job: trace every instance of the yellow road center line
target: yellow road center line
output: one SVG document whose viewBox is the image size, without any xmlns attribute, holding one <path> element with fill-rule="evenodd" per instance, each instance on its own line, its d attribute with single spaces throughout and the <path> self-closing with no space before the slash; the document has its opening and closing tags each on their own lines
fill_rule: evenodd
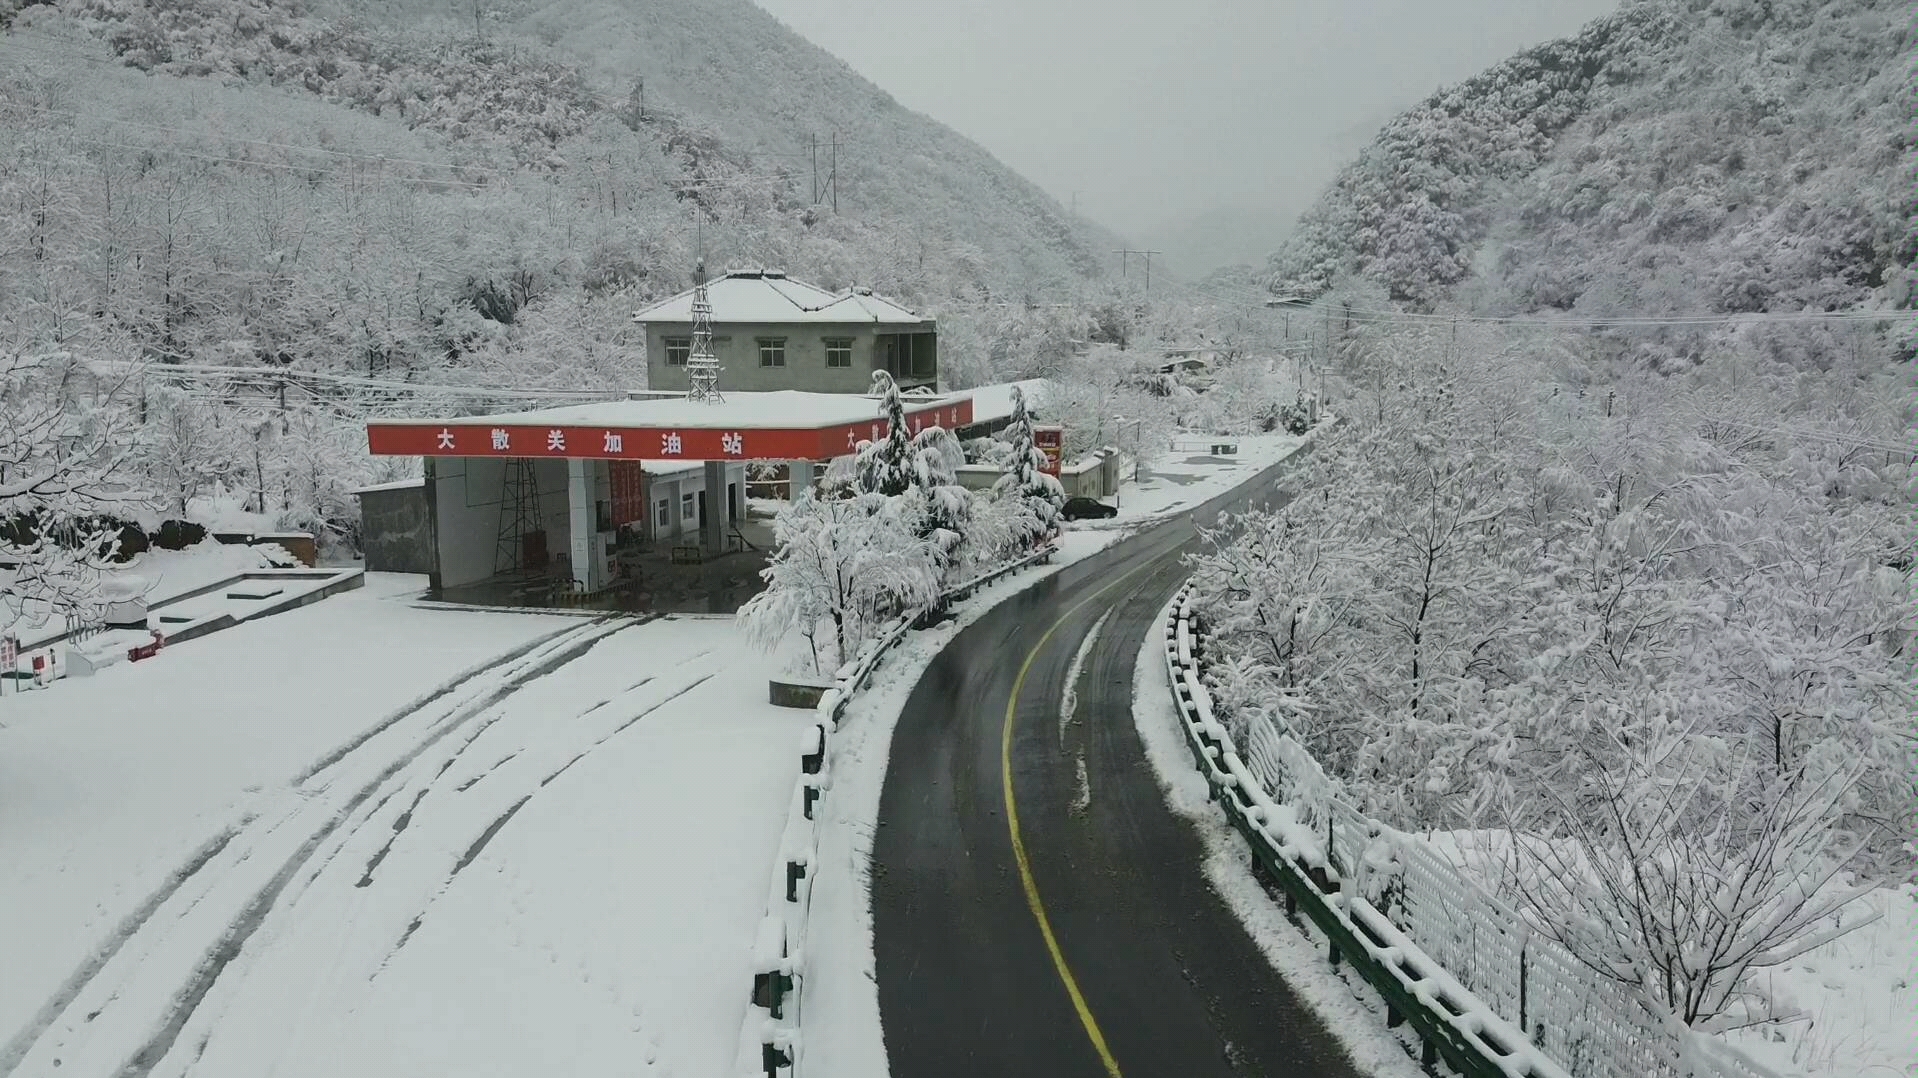
<svg viewBox="0 0 1918 1078">
<path fill-rule="evenodd" d="M 1116 578 L 1070 608 L 1050 626 L 1024 659 L 1011 690 L 1002 730 L 1002 784 L 1011 844 L 1027 903 L 1037 923 L 1053 963 L 1083 1026 L 1109 1077 L 1122 1078 L 1122 1073 L 1064 957 L 1051 926 L 1033 876 L 1020 831 L 1011 767 L 1012 738 L 1018 703 L 1025 680 L 1035 660 L 1057 630 L 1080 610 L 1123 582 L 1154 566 L 1148 562 Z"/>
</svg>

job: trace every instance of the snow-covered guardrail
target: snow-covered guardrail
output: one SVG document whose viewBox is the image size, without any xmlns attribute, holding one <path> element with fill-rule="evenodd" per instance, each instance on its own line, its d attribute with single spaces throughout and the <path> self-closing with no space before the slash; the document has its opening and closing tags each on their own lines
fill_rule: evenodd
<svg viewBox="0 0 1918 1078">
<path fill-rule="evenodd" d="M 1302 909 L 1327 940 L 1330 964 L 1346 962 L 1385 999 L 1389 1026 L 1409 1022 L 1419 1035 L 1427 1067 L 1440 1059 L 1466 1078 L 1556 1078 L 1601 1074 L 1653 1078 L 1774 1078 L 1770 1072 L 1727 1045 L 1689 1030 L 1662 1026 L 1616 983 L 1596 978 L 1553 942 L 1531 933 L 1520 915 L 1467 879 L 1420 841 L 1367 818 L 1338 797 L 1336 787 L 1302 745 L 1263 720 L 1245 723 L 1243 752 L 1217 714 L 1203 676 L 1203 646 L 1188 585 L 1174 598 L 1163 627 L 1164 659 L 1185 742 L 1227 816 L 1251 847 L 1262 883 L 1283 889 L 1288 916 Z"/>
<path fill-rule="evenodd" d="M 867 686 L 883 657 L 913 630 L 954 602 L 968 598 L 980 588 L 1031 565 L 1050 561 L 1058 549 L 1051 543 L 944 591 L 932 605 L 902 616 L 840 668 L 816 707 L 814 719 L 800 734 L 801 771 L 793 791 L 769 889 L 767 907 L 754 941 L 751 1003 L 742 1024 L 737 1069 L 740 1074 L 791 1078 L 801 1070 L 800 1018 L 804 984 L 805 949 L 815 856 L 817 804 L 830 785 L 830 740 L 853 696 Z"/>
</svg>

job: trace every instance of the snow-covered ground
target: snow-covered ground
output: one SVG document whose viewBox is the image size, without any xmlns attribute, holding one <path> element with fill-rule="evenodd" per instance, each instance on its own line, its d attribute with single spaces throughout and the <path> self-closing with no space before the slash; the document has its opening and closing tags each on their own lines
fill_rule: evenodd
<svg viewBox="0 0 1918 1078">
<path fill-rule="evenodd" d="M 1128 528 L 1165 515 L 1197 506 L 1241 483 L 1297 450 L 1306 438 L 1285 434 L 1215 437 L 1184 432 L 1173 441 L 1176 448 L 1140 470 L 1138 480 L 1132 480 L 1130 466 L 1123 473 L 1128 476 L 1115 497 L 1102 499 L 1118 508 L 1118 514 L 1112 519 L 1079 521 L 1069 526 L 1075 530 Z M 1232 456 L 1212 456 L 1209 449 L 1214 442 L 1237 446 Z"/>
<path fill-rule="evenodd" d="M 1753 973 L 1757 984 L 1780 1012 L 1799 1016 L 1721 1034 L 1730 1044 L 1782 1075 L 1804 1075 L 1808 1078 L 1856 1078 L 1918 1075 L 1918 922 L 1918 889 L 1906 885 L 1878 888 L 1844 915 L 1848 922 L 1879 914 L 1878 918 L 1793 960 Z M 1467 872 L 1494 875 L 1511 842 L 1506 831 L 1427 832 L 1417 835 L 1447 861 Z M 1849 874 L 1832 881 L 1831 887 L 1845 890 L 1855 885 Z"/>
<path fill-rule="evenodd" d="M 1807 1019 L 1771 1028 L 1755 1028 L 1728 1033 L 1727 1039 L 1756 1059 L 1786 1074 L 1798 1069 L 1815 1078 L 1918 1076 L 1918 902 L 1913 886 L 1879 888 L 1863 901 L 1883 915 L 1880 919 L 1757 976 L 1779 1006 L 1798 1008 Z"/>
<path fill-rule="evenodd" d="M 796 732 L 811 716 L 764 702 L 776 658 L 743 647 L 730 619 L 669 618 L 637 625 L 582 617 L 416 608 L 417 578 L 375 576 L 368 588 L 219 634 L 141 664 L 0 703 L 0 953 L 8 956 L 0 997 L 0 1072 L 105 1075 L 137 1057 L 157 1075 L 646 1073 L 708 1075 L 730 1066 L 750 980 L 749 950 L 798 762 Z"/>
</svg>

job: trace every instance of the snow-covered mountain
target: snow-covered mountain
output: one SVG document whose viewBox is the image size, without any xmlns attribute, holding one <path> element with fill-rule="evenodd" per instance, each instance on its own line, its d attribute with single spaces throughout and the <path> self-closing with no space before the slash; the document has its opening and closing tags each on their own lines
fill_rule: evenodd
<svg viewBox="0 0 1918 1078">
<path fill-rule="evenodd" d="M 1117 244 L 955 132 L 912 112 L 745 0 L 465 5 L 199 0 L 155 6 L 132 0 L 69 0 L 49 5 L 0 0 L 0 126 L 16 146 L 55 142 L 61 150 L 35 167 L 55 173 L 76 216 L 106 222 L 111 178 L 127 171 L 123 194 L 138 199 L 160 179 L 193 173 L 181 219 L 195 226 L 187 278 L 153 287 L 168 310 L 133 327 L 142 344 L 196 359 L 260 326 L 209 325 L 213 310 L 231 313 L 272 288 L 256 280 L 265 261 L 335 316 L 366 295 L 410 294 L 411 318 L 381 316 L 401 366 L 457 355 L 541 303 L 580 305 L 619 291 L 621 306 L 685 287 L 701 244 L 714 267 L 771 265 L 835 288 L 865 283 L 925 307 L 1072 287 L 1101 272 L 1101 254 Z M 44 242 L 88 270 L 89 307 L 128 309 L 110 293 L 135 276 L 107 268 L 142 244 L 124 236 L 104 255 L 95 236 L 54 228 Z M 300 243 L 245 234 L 250 204 L 296 175 Z M 321 330 L 316 338 L 270 349 L 326 366 L 365 349 Z M 364 228 L 399 191 L 424 228 Z M 362 264 L 343 274 L 333 265 L 346 235 Z M 351 209 L 332 197 L 347 189 L 368 200 Z"/>
<path fill-rule="evenodd" d="M 1025 300 L 1094 294 L 1104 252 L 1124 244 L 1073 215 L 970 141 L 908 110 L 745 0 L 648 0 L 647 4 L 316 0 L 0 0 L 0 366 L 20 357 L 46 399 L 141 430 L 126 482 L 178 511 L 217 491 L 243 489 L 290 525 L 350 534 L 358 512 L 348 490 L 380 475 L 363 452 L 359 423 L 371 414 L 483 411 L 556 391 L 612 393 L 644 385 L 643 337 L 629 319 L 640 306 L 686 287 L 702 254 L 709 270 L 774 267 L 834 289 L 867 285 L 942 319 L 942 373 L 962 386 L 986 380 L 1025 328 Z"/>
<path fill-rule="evenodd" d="M 1427 311 L 1446 304 L 1484 313 L 1561 311 L 1587 315 L 1827 310 L 1857 306 L 1911 306 L 1916 145 L 1911 109 L 1914 27 L 1907 6 L 1888 0 L 1643 0 L 1593 22 L 1575 37 L 1540 45 L 1435 96 L 1397 118 L 1344 170 L 1269 263 L 1266 277 L 1274 291 L 1320 295 L 1343 273 L 1361 274 L 1399 303 Z"/>
</svg>

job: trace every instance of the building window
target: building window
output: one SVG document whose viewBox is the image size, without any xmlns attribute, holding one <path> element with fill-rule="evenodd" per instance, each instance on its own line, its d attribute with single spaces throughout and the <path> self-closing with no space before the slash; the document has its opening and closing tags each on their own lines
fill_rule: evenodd
<svg viewBox="0 0 1918 1078">
<path fill-rule="evenodd" d="M 690 354 L 691 339 L 682 337 L 664 337 L 665 361 L 668 366 L 686 367 Z"/>
<path fill-rule="evenodd" d="M 852 338 L 826 338 L 824 342 L 827 368 L 850 368 L 852 364 Z"/>
<path fill-rule="evenodd" d="M 935 339 L 931 334 L 919 334 L 911 337 L 913 360 L 913 372 L 915 376 L 924 377 L 936 376 Z"/>
<path fill-rule="evenodd" d="M 785 367 L 785 338 L 758 338 L 758 344 L 760 367 Z"/>
<path fill-rule="evenodd" d="M 681 525 L 693 522 L 696 517 L 696 493 L 686 493 L 681 496 Z"/>
</svg>

